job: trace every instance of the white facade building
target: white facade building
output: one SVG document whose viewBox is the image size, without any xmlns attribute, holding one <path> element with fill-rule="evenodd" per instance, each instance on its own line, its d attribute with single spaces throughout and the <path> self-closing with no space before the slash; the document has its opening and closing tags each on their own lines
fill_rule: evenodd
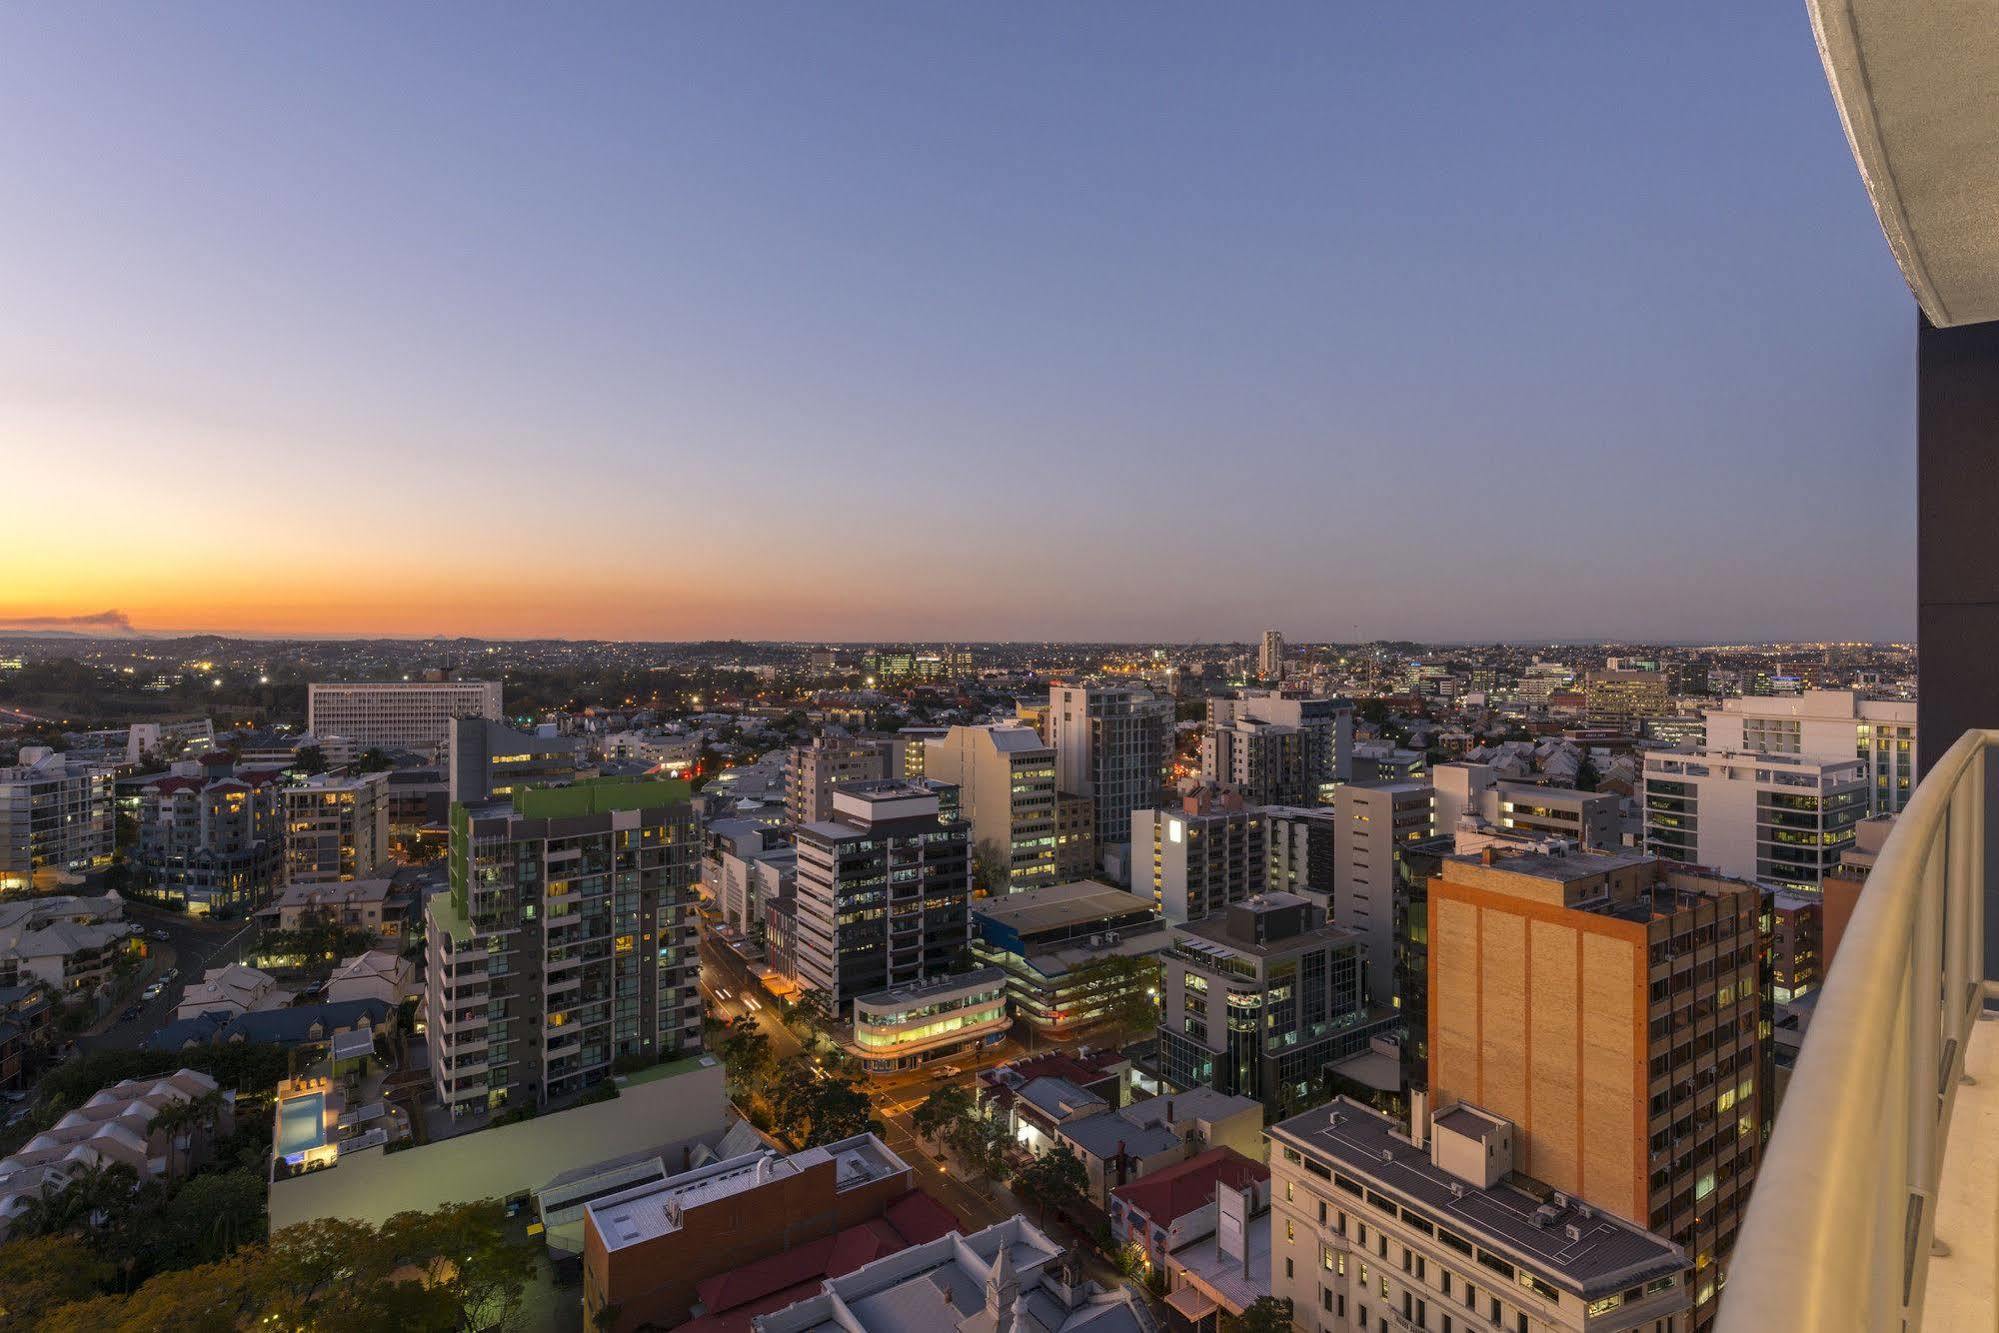
<svg viewBox="0 0 1999 1333">
<path fill-rule="evenodd" d="M 1094 800 L 1097 855 L 1107 859 L 1120 857 L 1131 836 L 1132 812 L 1155 805 L 1164 790 L 1175 714 L 1172 700 L 1142 687 L 1119 684 L 1058 685 L 1051 686 L 1046 735 L 1056 752 L 1057 789 Z"/>
<path fill-rule="evenodd" d="M 1653 752 L 1645 756 L 1643 779 L 1646 849 L 1669 860 L 1715 868 L 1725 875 L 1816 893 L 1825 874 L 1836 868 L 1844 851 L 1854 844 L 1854 825 L 1868 813 L 1869 789 L 1864 762 L 1854 757 L 1834 760 L 1710 749 L 1696 752 Z"/>
<path fill-rule="evenodd" d="M 45 747 L 22 747 L 19 765 L 0 769 L 0 892 L 35 888 L 37 880 L 104 867 L 111 862 L 115 831 L 114 770 L 74 761 Z"/>
<path fill-rule="evenodd" d="M 457 681 L 343 682 L 308 685 L 308 730 L 320 736 L 339 736 L 363 748 L 398 749 L 429 755 L 445 754 L 451 741 L 451 723 L 459 717 L 477 717 L 497 721 L 502 718 L 502 686 L 499 681 Z"/>
<path fill-rule="evenodd" d="M 1734 697 L 1706 713 L 1706 744 L 1709 749 L 1796 755 L 1832 760 L 1854 757 L 1863 762 L 1869 785 L 1871 814 L 1888 814 L 1900 811 L 1914 788 L 1917 757 L 1917 705 L 1912 701 L 1869 699 L 1852 690 L 1808 690 L 1795 697 Z"/>
</svg>

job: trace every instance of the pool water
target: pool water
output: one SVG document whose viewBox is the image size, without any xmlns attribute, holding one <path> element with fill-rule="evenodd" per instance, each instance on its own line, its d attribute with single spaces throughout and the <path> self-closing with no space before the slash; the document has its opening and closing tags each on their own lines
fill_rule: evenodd
<svg viewBox="0 0 1999 1333">
<path fill-rule="evenodd" d="M 326 1141 L 324 1120 L 325 1096 L 324 1092 L 313 1092 L 281 1102 L 278 1108 L 278 1120 L 276 1132 L 276 1151 L 279 1156 L 286 1157 L 323 1145 Z"/>
</svg>

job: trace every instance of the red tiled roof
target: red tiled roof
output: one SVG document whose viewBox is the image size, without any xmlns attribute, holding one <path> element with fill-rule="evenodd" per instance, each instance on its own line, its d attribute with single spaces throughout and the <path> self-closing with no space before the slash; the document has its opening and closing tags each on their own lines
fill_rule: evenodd
<svg viewBox="0 0 1999 1333">
<path fill-rule="evenodd" d="M 174 776 L 161 779 L 151 784 L 156 791 L 164 795 L 180 791 L 201 791 L 207 784 L 207 779 L 188 776 Z"/>
<path fill-rule="evenodd" d="M 1159 1172 L 1152 1173 L 1112 1190 L 1113 1197 L 1162 1227 L 1212 1201 L 1218 1183 L 1241 1189 L 1253 1181 L 1267 1181 L 1270 1177 L 1269 1168 L 1246 1157 L 1230 1147 L 1216 1147 Z"/>
<path fill-rule="evenodd" d="M 959 1229 L 959 1220 L 948 1209 L 919 1190 L 912 1190 L 888 1204 L 883 1216 L 706 1279 L 696 1285 L 697 1298 L 713 1318 L 804 1284 L 814 1291 L 823 1278 L 841 1276 L 879 1258 Z M 730 1326 L 718 1323 L 712 1333 Z"/>
</svg>

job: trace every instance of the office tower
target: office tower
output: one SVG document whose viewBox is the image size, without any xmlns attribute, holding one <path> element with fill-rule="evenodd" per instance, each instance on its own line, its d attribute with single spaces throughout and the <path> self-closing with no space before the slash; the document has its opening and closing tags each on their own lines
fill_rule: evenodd
<svg viewBox="0 0 1999 1333">
<path fill-rule="evenodd" d="M 1282 681 L 1284 674 L 1284 639 L 1277 630 L 1265 630 L 1261 637 L 1258 659 L 1259 676 L 1266 681 Z"/>
<path fill-rule="evenodd" d="M 970 836 L 974 849 L 989 848 L 1007 868 L 1005 891 L 1017 891 L 1057 882 L 1057 798 L 1054 751 L 1035 732 L 1023 726 L 992 726 L 954 726 L 924 745 L 923 775 L 957 787 L 961 817 L 971 824 Z"/>
<path fill-rule="evenodd" d="M 283 774 L 273 771 L 234 773 L 226 762 L 214 769 L 165 775 L 144 785 L 138 793 L 133 861 L 156 895 L 178 902 L 192 916 L 245 909 L 260 902 L 284 877 L 286 843 Z"/>
<path fill-rule="evenodd" d="M 1635 732 L 1641 720 L 1669 712 L 1670 698 L 1665 674 L 1655 670 L 1606 669 L 1588 672 L 1584 690 L 1586 717 L 1591 726 L 1620 728 Z"/>
<path fill-rule="evenodd" d="M 585 742 L 579 737 L 525 733 L 480 717 L 460 717 L 453 721 L 448 763 L 450 804 L 479 802 L 509 796 L 515 791 L 538 785 L 561 785 L 597 773 L 586 765 Z"/>
<path fill-rule="evenodd" d="M 1912 791 L 1917 757 L 1916 706 L 1914 702 L 1869 699 L 1852 690 L 1811 690 L 1792 697 L 1757 696 L 1725 699 L 1721 708 L 1706 712 L 1705 741 L 1707 749 L 1795 755 L 1831 760 L 1853 757 L 1863 762 L 1870 790 L 1870 814 L 1898 813 Z"/>
<path fill-rule="evenodd" d="M 1530 1192 L 1511 1176 L 1518 1159 L 1519 1127 L 1462 1102 L 1432 1115 L 1419 1094 L 1409 1128 L 1345 1096 L 1272 1126 L 1271 1294 L 1290 1303 L 1295 1326 L 1345 1333 L 1376 1333 L 1383 1328 L 1451 1333 L 1687 1333 L 1692 1291 L 1691 1265 L 1683 1248 L 1603 1213 L 1589 1196 Z"/>
<path fill-rule="evenodd" d="M 894 758 L 889 772 L 883 777 L 910 780 L 925 778 L 929 743 L 947 736 L 951 728 L 913 726 L 900 728 L 891 739 L 894 746 Z"/>
<path fill-rule="evenodd" d="M 389 858 L 389 805 L 386 772 L 354 776 L 328 772 L 310 777 L 282 791 L 285 844 L 285 882 L 289 884 L 332 883 L 373 877 Z"/>
<path fill-rule="evenodd" d="M 895 747 L 889 742 L 819 736 L 808 744 L 791 748 L 787 792 L 787 813 L 795 825 L 823 821 L 832 817 L 832 790 L 841 783 L 888 780 L 894 776 Z"/>
<path fill-rule="evenodd" d="M 1824 903 L 1819 897 L 1776 890 L 1767 896 L 1772 925 L 1771 956 L 1772 999 L 1776 1005 L 1789 1005 L 1818 990 L 1828 963 L 1823 950 Z"/>
<path fill-rule="evenodd" d="M 1490 765 L 1448 762 L 1437 766 L 1431 773 L 1437 796 L 1436 831 L 1441 835 L 1496 830 L 1530 839 L 1560 838 L 1592 850 L 1616 850 L 1621 844 L 1621 799 L 1616 795 L 1502 780 Z"/>
<path fill-rule="evenodd" d="M 481 717 L 496 721 L 502 718 L 502 684 L 496 681 L 425 680 L 421 681 L 311 683 L 308 688 L 308 729 L 318 736 L 338 736 L 363 749 L 404 750 L 427 756 L 441 756 L 451 744 L 451 722 L 460 717 Z"/>
<path fill-rule="evenodd" d="M 16 766 L 0 768 L 0 892 L 50 887 L 57 877 L 109 866 L 114 850 L 116 815 L 113 769 L 71 761 L 65 755 L 38 745 L 21 748 Z"/>
<path fill-rule="evenodd" d="M 1099 858 L 1109 858 L 1130 842 L 1132 811 L 1155 805 L 1166 787 L 1167 767 L 1171 757 L 1174 714 L 1172 701 L 1141 687 L 1117 684 L 1051 686 L 1048 720 L 1049 740 L 1056 752 L 1058 789 L 1093 799 L 1095 820 L 1094 835 Z"/>
<path fill-rule="evenodd" d="M 1314 808 L 1267 806 L 1261 809 L 1266 822 L 1268 865 L 1265 881 L 1268 890 L 1290 892 L 1311 898 L 1330 911 L 1336 874 L 1337 812 L 1331 805 Z"/>
<path fill-rule="evenodd" d="M 1059 1040 L 1083 1036 L 1104 1018 L 1107 1009 L 1140 989 L 1156 988 L 1156 973 L 1145 967 L 1110 975 L 1089 965 L 1107 956 L 1146 958 L 1162 952 L 1175 937 L 1150 897 L 1126 892 L 1094 880 L 1048 886 L 974 903 L 972 953 L 980 963 L 1004 970 L 1012 1012 L 1042 1039 Z"/>
<path fill-rule="evenodd" d="M 1228 906 L 1222 914 L 1188 925 L 1164 954 L 1159 1058 L 1162 1076 L 1179 1089 L 1201 1084 L 1277 1106 L 1309 1105 L 1315 1097 L 1323 1065 L 1365 1047 L 1382 1024 L 1369 1022 L 1362 989 L 1364 943 L 1349 930 L 1323 922 L 1314 904 L 1291 894 L 1273 893 Z"/>
<path fill-rule="evenodd" d="M 510 799 L 451 808 L 450 887 L 426 899 L 427 999 L 433 1080 L 439 1100 L 456 1116 L 478 1115 L 507 1106 L 539 1106 L 601 1081 L 619 1058 L 639 1062 L 699 1046 L 700 1014 L 694 895 L 699 839 L 684 782 L 603 780 L 516 792 Z"/>
<path fill-rule="evenodd" d="M 1335 794 L 1335 820 L 1338 827 L 1331 909 L 1333 919 L 1365 940 L 1367 955 L 1366 993 L 1373 1004 L 1391 1004 L 1395 998 L 1395 945 L 1398 895 L 1407 891 L 1406 849 L 1433 837 L 1434 795 L 1429 784 L 1406 782 L 1370 783 L 1355 782 L 1343 785 Z"/>
<path fill-rule="evenodd" d="M 970 926 L 969 825 L 961 820 L 940 820 L 941 793 L 931 786 L 885 780 L 845 784 L 831 794 L 831 819 L 798 825 L 792 957 L 798 983 L 824 993 L 830 1012 L 843 1014 L 855 997 L 951 973 L 968 942 Z"/>
<path fill-rule="evenodd" d="M 1642 778 L 1647 849 L 1657 856 L 1812 893 L 1854 840 L 1854 825 L 1867 813 L 1870 789 L 1863 762 L 1856 758 L 1825 760 L 1777 754 L 1727 753 L 1711 749 L 1698 752 L 1651 752 L 1645 756 Z"/>
<path fill-rule="evenodd" d="M 1451 857 L 1429 886 L 1430 1092 L 1436 1106 L 1466 1100 L 1514 1123 L 1518 1169 L 1557 1190 L 1568 1191 L 1683 1246 L 1695 1260 L 1697 1320 L 1707 1322 L 1745 1206 L 1771 1113 L 1766 1097 L 1770 1078 L 1762 1029 L 1763 895 L 1754 884 L 1684 870 L 1649 856 L 1593 853 L 1499 855 L 1489 850 L 1478 857 Z"/>
<path fill-rule="evenodd" d="M 1099 862 L 1096 850 L 1094 802 L 1090 798 L 1058 790 L 1056 801 L 1056 882 L 1068 882 L 1089 878 L 1098 872 Z"/>
<path fill-rule="evenodd" d="M 1288 697 L 1274 691 L 1242 691 L 1238 697 L 1210 699 L 1201 753 L 1204 780 L 1240 793 L 1249 804 L 1322 805 L 1329 801 L 1334 786 L 1353 775 L 1352 705 L 1341 699 Z"/>
<path fill-rule="evenodd" d="M 1266 822 L 1260 809 L 1248 808 L 1239 796 L 1202 789 L 1185 797 L 1177 809 L 1144 809 L 1133 813 L 1133 881 L 1141 893 L 1148 892 L 1170 922 L 1180 924 L 1209 917 L 1228 905 L 1264 892 L 1268 870 Z"/>
</svg>

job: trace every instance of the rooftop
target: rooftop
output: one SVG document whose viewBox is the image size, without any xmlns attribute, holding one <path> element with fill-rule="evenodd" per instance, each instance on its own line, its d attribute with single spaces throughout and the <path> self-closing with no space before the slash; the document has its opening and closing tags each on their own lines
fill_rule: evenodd
<svg viewBox="0 0 1999 1333">
<path fill-rule="evenodd" d="M 1679 1273 L 1689 1263 L 1683 1250 L 1666 1241 L 1564 1196 L 1560 1213 L 1546 1226 L 1536 1219 L 1542 1200 L 1506 1183 L 1480 1189 L 1439 1166 L 1402 1136 L 1398 1123 L 1345 1097 L 1274 1125 L 1272 1138 L 1313 1154 L 1416 1207 L 1448 1229 L 1510 1261 L 1525 1264 L 1554 1284 L 1589 1299 L 1623 1290 L 1638 1282 Z"/>
<path fill-rule="evenodd" d="M 549 819 L 657 808 L 685 803 L 692 797 L 692 786 L 685 781 L 670 779 L 636 781 L 618 778 L 601 778 L 578 781 L 564 786 L 538 787 L 514 793 L 513 806 L 524 817 Z"/>
<path fill-rule="evenodd" d="M 973 915 L 1028 935 L 1109 917 L 1156 910 L 1151 897 L 1134 894 L 1093 879 L 1026 889 L 975 903 Z"/>
<path fill-rule="evenodd" d="M 1162 1227 L 1213 1202 L 1218 1185 L 1238 1190 L 1270 1179 L 1270 1168 L 1226 1146 L 1212 1148 L 1192 1158 L 1113 1189 L 1112 1195 Z"/>
</svg>

